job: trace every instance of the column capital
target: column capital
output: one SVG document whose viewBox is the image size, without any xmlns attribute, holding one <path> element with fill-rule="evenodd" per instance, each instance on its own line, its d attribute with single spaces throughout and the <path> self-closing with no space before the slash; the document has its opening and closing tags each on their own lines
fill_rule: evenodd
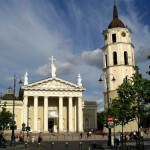
<svg viewBox="0 0 150 150">
<path fill-rule="evenodd" d="M 48 96 L 44 96 L 44 100 L 46 98 L 47 99 L 50 97 Z"/>
<path fill-rule="evenodd" d="M 65 97 L 61 96 L 60 95 L 59 99 L 63 99 Z"/>
<path fill-rule="evenodd" d="M 37 98 L 40 97 L 36 95 L 32 97 Z"/>
</svg>

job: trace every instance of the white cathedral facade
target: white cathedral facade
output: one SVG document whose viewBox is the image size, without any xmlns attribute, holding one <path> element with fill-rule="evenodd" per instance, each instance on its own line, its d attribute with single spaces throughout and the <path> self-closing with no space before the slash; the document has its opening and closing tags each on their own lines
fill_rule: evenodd
<svg viewBox="0 0 150 150">
<path fill-rule="evenodd" d="M 79 73 L 77 80 L 77 84 L 72 83 L 56 77 L 56 68 L 54 64 L 54 59 L 52 56 L 51 61 L 51 77 L 32 83 L 28 83 L 28 74 L 26 71 L 24 78 L 24 84 L 21 88 L 22 101 L 20 100 L 15 100 L 15 119 L 17 127 L 17 131 L 22 129 L 22 123 L 25 123 L 26 127 L 30 127 L 33 132 L 71 132 L 82 132 L 87 129 L 97 129 L 97 102 L 87 102 L 83 100 L 83 91 L 86 89 L 82 85 L 82 79 Z M 3 98 L 2 103 L 6 102 L 6 109 L 12 112 L 12 100 L 5 98 L 5 97 L 12 93 L 7 93 Z"/>
</svg>

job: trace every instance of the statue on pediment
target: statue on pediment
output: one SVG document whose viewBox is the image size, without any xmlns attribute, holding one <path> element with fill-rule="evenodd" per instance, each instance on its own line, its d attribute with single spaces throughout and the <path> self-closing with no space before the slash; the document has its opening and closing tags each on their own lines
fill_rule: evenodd
<svg viewBox="0 0 150 150">
<path fill-rule="evenodd" d="M 53 58 L 53 56 L 50 58 L 51 62 L 51 73 L 52 77 L 56 77 L 56 68 L 54 64 L 54 61 L 57 60 Z"/>
<path fill-rule="evenodd" d="M 82 86 L 82 79 L 80 74 L 78 74 L 78 85 L 81 86 Z"/>
<path fill-rule="evenodd" d="M 24 85 L 28 85 L 28 73 L 26 72 L 24 76 Z"/>
</svg>

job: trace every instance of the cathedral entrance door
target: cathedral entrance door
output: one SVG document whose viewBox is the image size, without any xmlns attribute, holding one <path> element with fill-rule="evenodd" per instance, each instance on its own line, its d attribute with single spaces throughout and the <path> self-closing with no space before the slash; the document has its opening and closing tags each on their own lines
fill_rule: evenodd
<svg viewBox="0 0 150 150">
<path fill-rule="evenodd" d="M 54 118 L 49 118 L 48 121 L 48 130 L 49 132 L 53 132 L 54 130 Z"/>
</svg>

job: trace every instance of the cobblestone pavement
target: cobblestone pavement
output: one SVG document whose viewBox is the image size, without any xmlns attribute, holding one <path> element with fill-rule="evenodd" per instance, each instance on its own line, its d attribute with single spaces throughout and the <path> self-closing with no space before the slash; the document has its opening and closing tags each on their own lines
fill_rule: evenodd
<svg viewBox="0 0 150 150">
<path fill-rule="evenodd" d="M 105 142 L 101 143 L 103 142 L 87 141 L 57 141 L 51 142 L 45 141 L 40 144 L 36 142 L 32 143 L 28 143 L 27 145 L 23 144 L 17 144 L 17 145 L 12 147 L 8 146 L 4 149 L 11 150 L 137 150 L 135 146 L 136 145 L 131 145 L 123 148 L 121 147 L 116 148 L 112 147 L 107 147 L 107 146 Z M 139 149 L 138 150 L 149 150 L 150 149 L 150 145 L 146 145 L 145 144 L 144 149 L 141 146 L 141 149 Z"/>
<path fill-rule="evenodd" d="M 87 138 L 86 133 L 83 134 L 83 138 L 81 140 L 79 134 L 79 133 L 70 134 L 68 133 L 57 134 L 49 133 L 42 133 L 43 141 L 40 145 L 37 141 L 39 133 L 38 135 L 38 133 L 32 135 L 34 135 L 34 140 L 35 140 L 32 144 L 31 140 L 30 142 L 26 142 L 21 144 L 18 142 L 16 142 L 16 146 L 12 146 L 11 148 L 9 141 L 7 144 L 6 149 L 9 150 L 32 150 L 36 149 L 43 150 L 80 150 L 80 149 L 85 150 L 107 150 L 114 149 L 107 146 L 107 136 L 102 137 L 102 135 L 92 135 L 91 137 Z M 136 150 L 134 141 L 130 142 L 127 142 L 127 145 L 131 146 L 127 148 L 130 150 Z M 148 140 L 144 142 L 144 150 L 149 150 L 150 148 L 150 140 Z M 11 135 L 7 134 L 6 136 L 5 134 L 5 138 L 9 140 Z M 123 150 L 123 148 L 120 148 L 120 150 Z M 145 139 L 148 139 L 146 136 Z M 5 148 L 0 148 L 1 149 L 3 149 Z M 118 147 L 117 149 L 119 150 Z M 17 141 L 17 139 L 15 140 Z M 26 143 L 28 144 L 25 144 Z M 97 148 L 94 148 L 95 147 Z"/>
</svg>

